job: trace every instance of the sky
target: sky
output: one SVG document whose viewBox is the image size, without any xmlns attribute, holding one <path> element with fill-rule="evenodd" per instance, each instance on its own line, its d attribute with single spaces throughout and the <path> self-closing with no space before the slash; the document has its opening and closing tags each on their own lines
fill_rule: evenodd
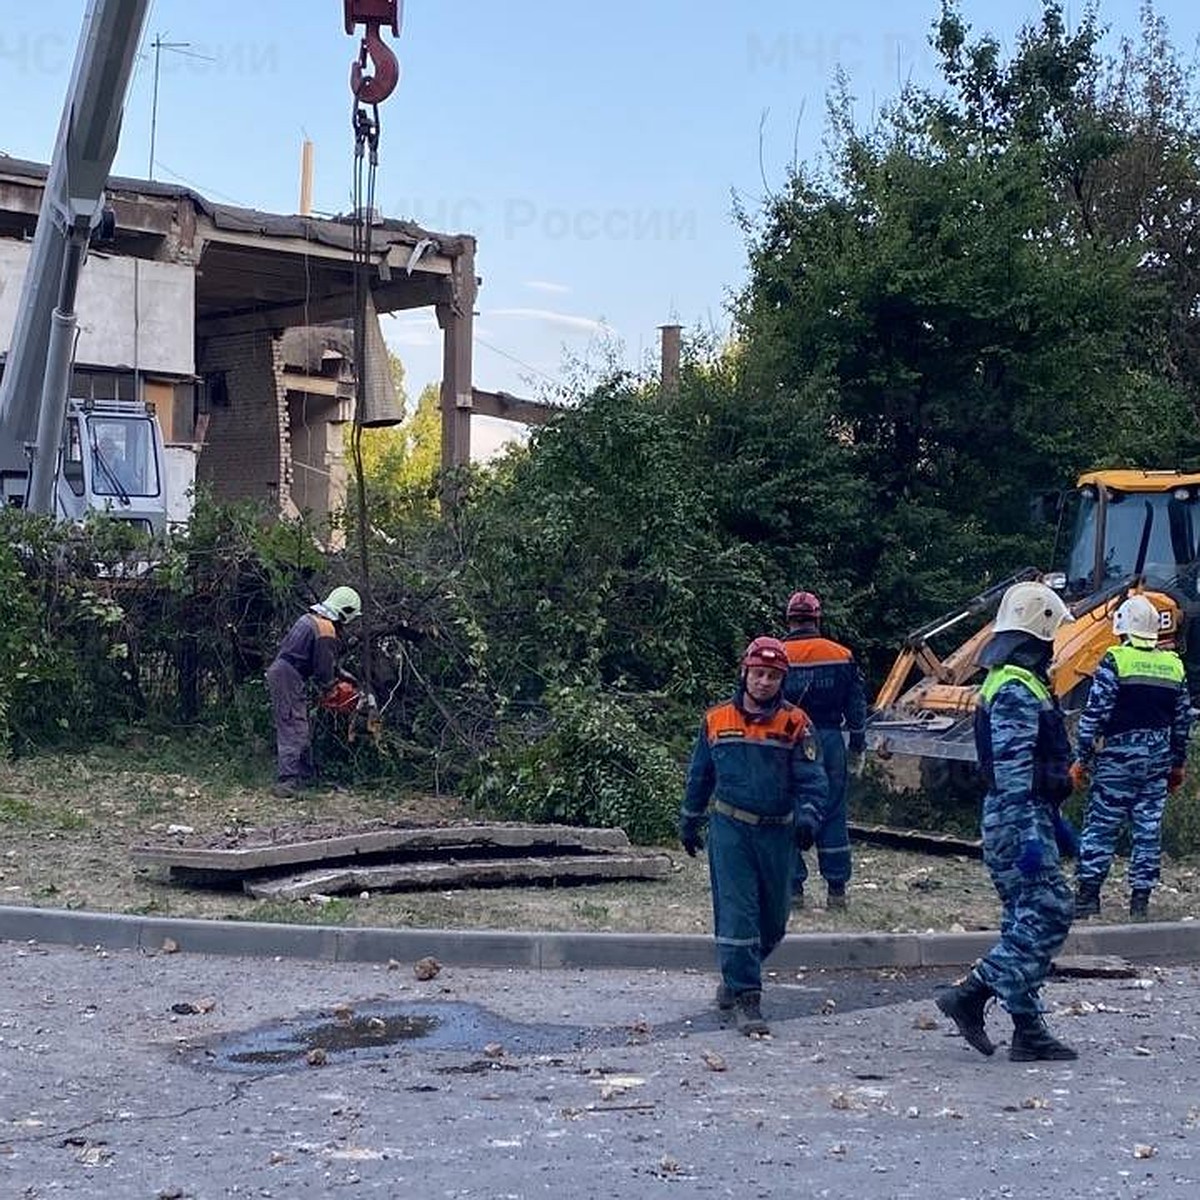
<svg viewBox="0 0 1200 1200">
<path fill-rule="evenodd" d="M 385 215 L 477 238 L 480 277 L 473 366 L 476 387 L 547 399 L 587 371 L 612 362 L 638 370 L 658 362 L 658 327 L 669 322 L 719 337 L 729 331 L 728 302 L 745 280 L 745 240 L 733 217 L 735 199 L 751 209 L 784 181 L 791 162 L 821 159 L 826 96 L 837 70 L 845 71 L 862 125 L 907 82 L 937 83 L 929 35 L 939 0 L 638 0 L 406 0 L 400 38 L 385 34 L 403 64 L 400 85 L 382 106 L 377 205 Z M 300 154 L 305 137 L 315 143 L 314 209 L 330 215 L 351 208 L 353 142 L 348 74 L 359 40 L 344 33 L 340 0 L 154 0 L 129 98 L 115 172 L 140 178 L 150 175 L 151 123 L 155 114 L 153 178 L 188 185 L 211 199 L 286 214 L 298 208 Z M 0 0 L 0 153 L 42 161 L 50 156 L 84 11 L 85 0 Z M 431 310 L 384 318 L 385 338 L 405 363 L 409 397 L 440 378 L 440 336 Z M 976 34 L 992 33 L 1010 50 L 1022 25 L 1042 12 L 1038 0 L 961 0 L 960 10 Z M 1157 0 L 1176 46 L 1191 58 L 1200 35 L 1200 7 L 1191 0 Z M 1110 28 L 1108 45 L 1138 30 L 1138 0 L 1101 0 L 1100 21 Z M 477 454 L 487 454 L 516 430 L 502 422 L 476 417 L 471 436 Z M 160 50 L 157 108 L 154 103 L 154 38 L 174 46 Z M 1070 24 L 1083 12 L 1075 2 L 1064 7 Z"/>
</svg>

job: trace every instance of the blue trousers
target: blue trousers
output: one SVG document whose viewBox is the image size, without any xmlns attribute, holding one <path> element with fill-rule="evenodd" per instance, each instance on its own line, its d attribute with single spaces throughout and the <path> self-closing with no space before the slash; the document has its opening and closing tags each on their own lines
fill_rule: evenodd
<svg viewBox="0 0 1200 1200">
<path fill-rule="evenodd" d="M 819 873 L 829 885 L 844 887 L 851 877 L 851 857 L 848 830 L 847 794 L 848 788 L 847 753 L 841 730 L 825 728 L 817 728 L 828 785 L 828 799 L 825 817 L 817 832 L 815 843 Z M 797 852 L 795 888 L 801 891 L 808 876 L 808 868 L 802 853 Z"/>
<path fill-rule="evenodd" d="M 276 739 L 277 761 L 277 779 L 283 783 L 305 783 L 315 776 L 312 752 L 312 738 L 305 681 L 290 663 L 277 658 L 266 671 L 266 679 L 271 700 Z"/>
<path fill-rule="evenodd" d="M 1161 825 L 1167 799 L 1167 776 L 1170 766 L 1167 740 L 1132 735 L 1106 745 L 1096 758 L 1084 819 L 1077 870 L 1078 881 L 1102 883 L 1108 875 L 1121 829 L 1128 823 L 1131 830 L 1131 854 L 1129 868 L 1130 890 L 1152 889 L 1159 880 L 1161 864 Z"/>
<path fill-rule="evenodd" d="M 1028 1015 L 1039 1013 L 1038 991 L 1046 978 L 1054 955 L 1066 939 L 1073 915 L 1074 899 L 1072 889 L 1062 872 L 1049 807 L 1038 814 L 1038 829 L 1046 868 L 1028 877 L 1015 866 L 1021 849 L 1022 830 L 995 792 L 985 796 L 983 823 L 984 860 L 1002 904 L 1000 939 L 973 969 L 992 988 L 1009 1014 Z"/>
<path fill-rule="evenodd" d="M 709 818 L 708 850 L 717 958 L 723 981 L 732 994 L 762 990 L 762 963 L 784 937 L 789 914 L 794 856 L 794 826 L 753 826 L 715 812 Z"/>
</svg>

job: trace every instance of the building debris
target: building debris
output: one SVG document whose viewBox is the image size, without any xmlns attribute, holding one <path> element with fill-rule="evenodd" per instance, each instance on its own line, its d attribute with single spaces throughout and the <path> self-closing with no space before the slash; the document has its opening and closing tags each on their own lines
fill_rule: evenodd
<svg viewBox="0 0 1200 1200">
<path fill-rule="evenodd" d="M 357 829 L 302 826 L 235 830 L 207 840 L 200 836 L 177 837 L 165 842 L 135 846 L 130 855 L 137 866 L 167 867 L 172 881 L 193 886 L 238 887 L 255 898 L 294 899 L 395 890 L 601 882 L 625 879 L 661 879 L 671 875 L 672 862 L 666 853 L 634 849 L 622 829 L 587 829 L 555 825 L 473 824 L 409 827 L 374 823 Z"/>
</svg>

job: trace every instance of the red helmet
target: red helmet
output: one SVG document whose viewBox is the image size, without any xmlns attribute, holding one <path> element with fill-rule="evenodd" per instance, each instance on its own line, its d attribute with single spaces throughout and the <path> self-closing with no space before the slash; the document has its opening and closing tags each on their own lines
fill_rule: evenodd
<svg viewBox="0 0 1200 1200">
<path fill-rule="evenodd" d="M 797 591 L 791 595 L 787 603 L 786 616 L 789 621 L 815 621 L 820 620 L 822 613 L 821 602 L 818 596 L 808 591 Z"/>
<path fill-rule="evenodd" d="M 774 669 L 786 674 L 788 667 L 788 660 L 786 648 L 780 640 L 769 636 L 761 636 L 754 639 L 747 648 L 742 659 L 742 668 L 761 667 Z"/>
</svg>

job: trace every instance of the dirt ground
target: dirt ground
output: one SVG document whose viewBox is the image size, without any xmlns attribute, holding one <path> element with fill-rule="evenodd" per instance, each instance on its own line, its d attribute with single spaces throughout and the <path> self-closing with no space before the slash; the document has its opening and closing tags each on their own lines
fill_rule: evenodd
<svg viewBox="0 0 1200 1200">
<path fill-rule="evenodd" d="M 343 826 L 374 819 L 432 824 L 473 816 L 454 798 L 372 792 L 320 792 L 299 801 L 277 801 L 267 790 L 184 768 L 168 773 L 147 766 L 132 769 L 112 750 L 103 754 L 35 757 L 0 764 L 0 903 L 133 914 L 365 926 L 694 933 L 712 928 L 706 865 L 669 846 L 675 870 L 663 881 L 423 892 L 380 893 L 318 901 L 269 901 L 250 898 L 237 891 L 187 887 L 171 881 L 165 869 L 134 867 L 128 851 L 136 844 L 165 840 L 169 826 L 185 826 L 207 838 L 293 822 Z M 850 907 L 846 912 L 826 912 L 820 881 L 810 881 L 811 903 L 793 916 L 793 930 L 945 931 L 995 928 L 998 906 L 981 862 L 961 857 L 936 857 L 856 845 Z M 1168 861 L 1152 904 L 1155 919 L 1177 920 L 1200 916 L 1200 862 Z M 1105 888 L 1103 920 L 1125 919 L 1124 861 L 1119 859 Z"/>
</svg>

